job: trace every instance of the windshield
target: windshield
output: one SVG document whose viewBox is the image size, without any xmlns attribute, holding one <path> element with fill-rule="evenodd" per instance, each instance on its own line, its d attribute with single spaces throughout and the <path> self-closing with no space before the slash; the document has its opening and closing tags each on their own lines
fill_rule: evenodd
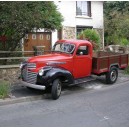
<svg viewBox="0 0 129 129">
<path fill-rule="evenodd" d="M 56 43 L 53 48 L 53 51 L 56 51 L 68 53 L 72 54 L 74 50 L 75 46 L 74 44 L 66 43 Z"/>
</svg>

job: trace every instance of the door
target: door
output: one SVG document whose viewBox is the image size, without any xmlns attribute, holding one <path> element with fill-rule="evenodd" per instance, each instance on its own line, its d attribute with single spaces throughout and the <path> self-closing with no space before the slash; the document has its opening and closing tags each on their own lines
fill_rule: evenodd
<svg viewBox="0 0 129 129">
<path fill-rule="evenodd" d="M 34 47 L 41 48 L 43 48 L 44 51 L 50 51 L 51 49 L 51 33 L 47 32 L 39 32 L 35 33 L 30 33 L 25 37 L 24 44 L 24 51 L 34 51 Z M 34 52 L 30 53 L 29 52 L 25 53 L 25 56 L 29 55 L 27 56 L 33 56 L 34 54 Z"/>
<path fill-rule="evenodd" d="M 76 52 L 76 54 L 74 58 L 74 65 L 73 72 L 74 78 L 82 78 L 88 76 L 90 76 L 91 72 L 92 64 L 92 58 L 89 52 L 90 48 L 88 47 L 90 46 L 83 45 L 79 46 Z"/>
</svg>

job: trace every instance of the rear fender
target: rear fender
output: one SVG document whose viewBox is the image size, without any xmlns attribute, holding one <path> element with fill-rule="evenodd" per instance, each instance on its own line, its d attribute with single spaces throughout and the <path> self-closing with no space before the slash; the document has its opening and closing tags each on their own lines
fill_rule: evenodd
<svg viewBox="0 0 129 129">
<path fill-rule="evenodd" d="M 118 63 L 114 63 L 116 64 L 111 64 L 109 70 L 110 71 L 112 67 L 116 67 L 118 70 L 120 68 Z"/>
</svg>

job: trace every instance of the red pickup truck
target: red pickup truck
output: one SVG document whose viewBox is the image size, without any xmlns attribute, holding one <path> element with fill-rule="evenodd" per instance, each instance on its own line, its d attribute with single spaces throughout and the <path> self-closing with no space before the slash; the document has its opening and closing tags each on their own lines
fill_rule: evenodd
<svg viewBox="0 0 129 129">
<path fill-rule="evenodd" d="M 31 58 L 26 62 L 21 63 L 21 83 L 27 87 L 42 90 L 50 89 L 51 90 L 52 98 L 54 100 L 58 99 L 61 93 L 62 87 L 65 84 L 69 85 L 73 85 L 86 82 L 91 80 L 93 79 L 91 75 L 93 74 L 98 75 L 106 75 L 106 81 L 108 84 L 112 84 L 116 82 L 118 75 L 118 69 L 122 68 L 126 68 L 128 65 L 128 54 L 122 54 L 105 52 L 101 51 L 97 53 L 93 53 L 93 49 L 92 45 L 89 41 L 83 40 L 60 40 L 55 43 L 55 44 L 51 53 L 49 54 L 39 56 L 35 56 Z"/>
</svg>

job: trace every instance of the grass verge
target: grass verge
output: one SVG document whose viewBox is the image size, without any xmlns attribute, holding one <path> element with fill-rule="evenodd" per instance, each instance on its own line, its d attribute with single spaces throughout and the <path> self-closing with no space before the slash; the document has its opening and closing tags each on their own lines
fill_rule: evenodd
<svg viewBox="0 0 129 129">
<path fill-rule="evenodd" d="M 3 99 L 8 97 L 10 91 L 9 82 L 7 81 L 2 80 L 0 83 L 0 99 Z"/>
</svg>

